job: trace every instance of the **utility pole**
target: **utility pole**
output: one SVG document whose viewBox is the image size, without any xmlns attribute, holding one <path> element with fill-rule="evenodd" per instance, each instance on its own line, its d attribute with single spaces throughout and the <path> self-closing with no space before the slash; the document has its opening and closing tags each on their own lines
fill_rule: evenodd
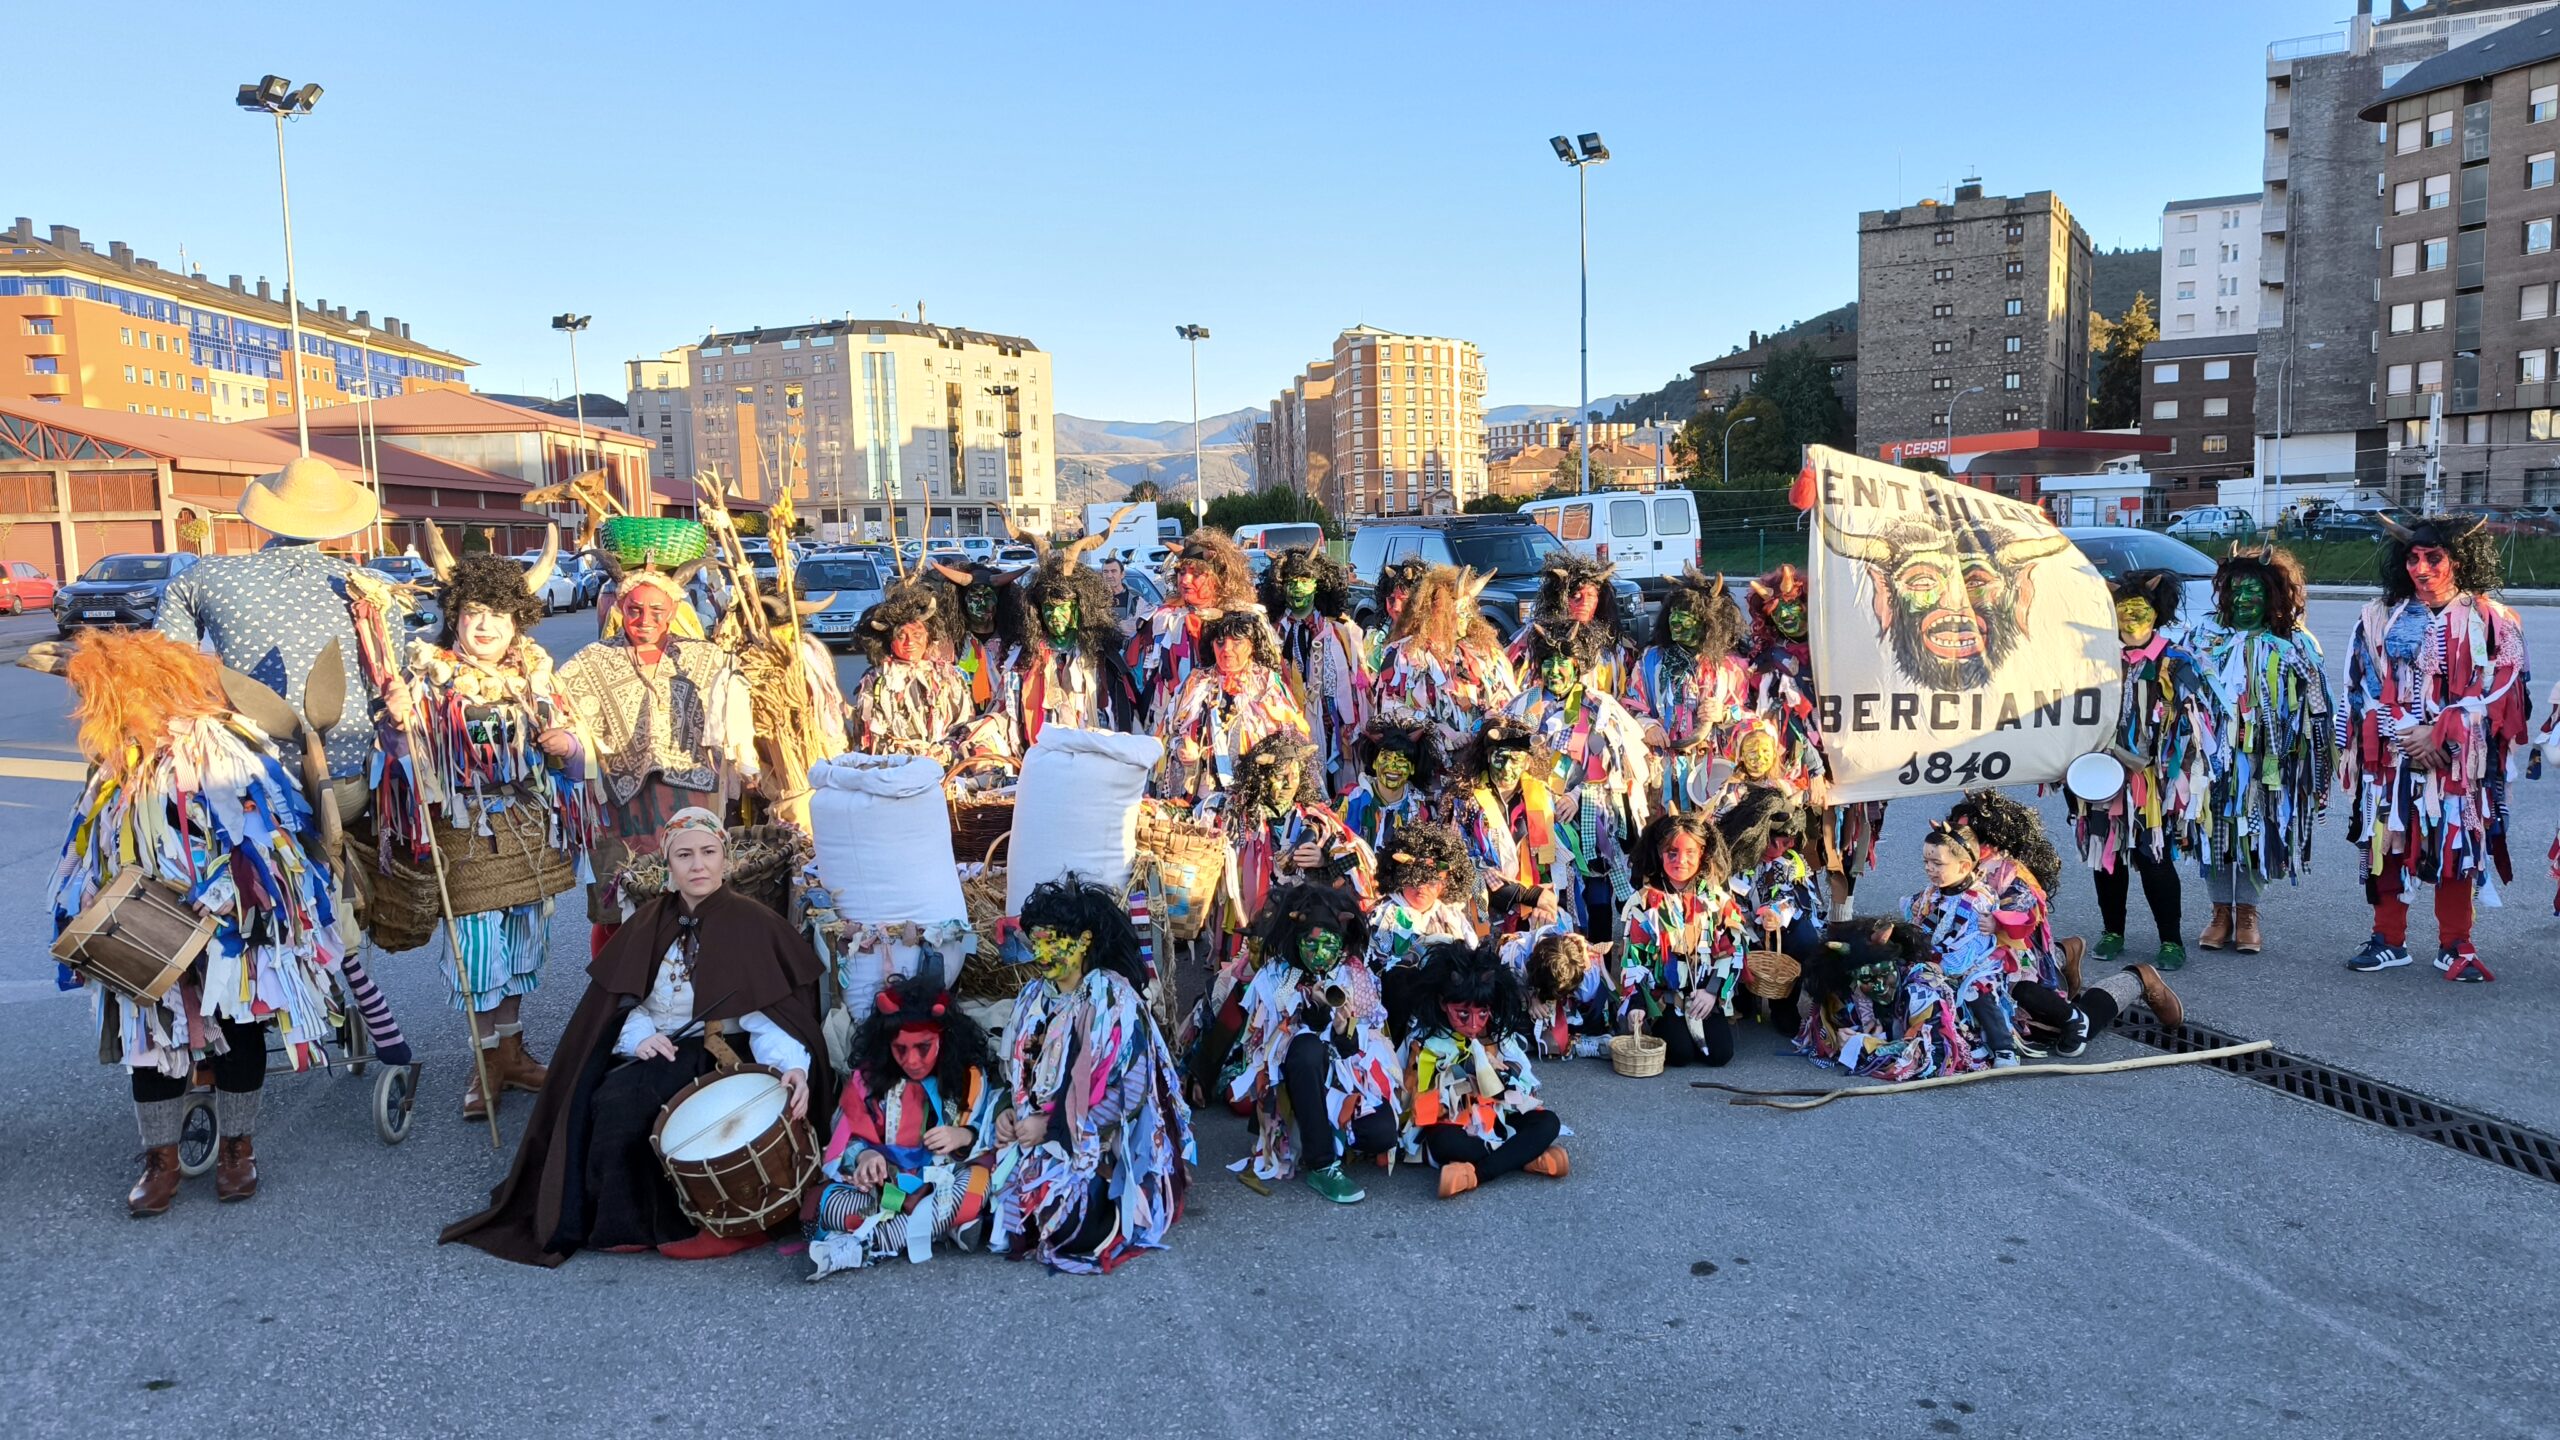
<svg viewBox="0 0 2560 1440">
<path fill-rule="evenodd" d="M 2443 410 L 2443 394 L 2440 390 L 2430 395 L 2427 450 L 2425 464 L 2422 515 L 2442 514 L 2442 501 L 2440 467 L 2442 448 Z"/>
</svg>

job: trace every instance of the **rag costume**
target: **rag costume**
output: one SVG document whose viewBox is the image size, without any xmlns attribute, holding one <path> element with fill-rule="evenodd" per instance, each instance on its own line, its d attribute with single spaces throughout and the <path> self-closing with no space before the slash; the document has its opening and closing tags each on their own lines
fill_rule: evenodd
<svg viewBox="0 0 2560 1440">
<path fill-rule="evenodd" d="M 1627 708 L 1647 724 L 1647 739 L 1660 765 L 1659 804 L 1665 812 L 1702 808 L 1713 802 L 1712 762 L 1730 755 L 1731 731 L 1755 705 L 1749 664 L 1734 651 L 1744 626 L 1741 612 L 1718 578 L 1710 580 L 1691 567 L 1666 592 L 1652 641 L 1634 661 L 1624 694 Z"/>
<path fill-rule="evenodd" d="M 1221 1076 L 1226 1097 L 1250 1110 L 1257 1131 L 1253 1152 L 1230 1167 L 1268 1181 L 1303 1173 L 1338 1182 L 1345 1151 L 1384 1155 L 1396 1149 L 1400 1117 L 1397 1058 L 1386 1034 L 1386 1015 L 1377 979 L 1353 950 L 1364 930 L 1356 912 L 1339 893 L 1300 884 L 1275 894 L 1265 918 L 1265 961 L 1234 1001 L 1234 1029 L 1222 1013 L 1201 1053 L 1203 1065 Z M 1225 1065 L 1225 1037 L 1234 1037 L 1234 1064 Z M 1361 1198 L 1352 1190 L 1327 1195 L 1339 1201 Z"/>
<path fill-rule="evenodd" d="M 2125 783 L 2112 799 L 2097 807 L 2073 801 L 2075 838 L 2097 886 L 2103 933 L 2099 958 L 2111 958 L 2122 949 L 2130 878 L 2139 871 L 2158 932 L 2161 966 L 2175 969 L 2184 959 L 2178 860 L 2206 843 L 2212 784 L 2207 761 L 2222 731 L 2213 693 L 2174 623 L 2182 580 L 2170 571 L 2144 570 L 2121 576 L 2110 585 L 2116 596 L 2123 665 L 2119 720 L 2108 747 L 2126 767 Z"/>
<path fill-rule="evenodd" d="M 1215 666 L 1208 626 L 1225 614 L 1247 612 L 1260 621 L 1250 569 L 1240 549 L 1223 531 L 1205 527 L 1168 546 L 1173 587 L 1165 601 L 1140 622 L 1126 649 L 1127 664 L 1141 697 L 1142 715 L 1161 728 L 1165 712 L 1196 670 Z M 1267 663 L 1277 665 L 1276 647 Z"/>
<path fill-rule="evenodd" d="M 1843 919 L 1853 914 L 1856 878 L 1872 867 L 1886 807 L 1882 800 L 1831 806 L 1826 795 L 1828 775 L 1815 708 L 1816 692 L 1808 643 L 1806 583 L 1801 569 L 1786 563 L 1753 581 L 1745 598 L 1751 625 L 1749 662 L 1753 710 L 1773 727 L 1779 741 L 1778 774 L 1802 778 L 1810 805 L 1826 819 L 1817 831 L 1811 863 L 1835 877 L 1835 913 Z"/>
<path fill-rule="evenodd" d="M 1404 1104 L 1403 1150 L 1407 1160 L 1427 1161 L 1438 1170 L 1440 1197 L 1449 1199 L 1499 1177 L 1526 1169 L 1560 1179 L 1568 1170 L 1565 1152 L 1554 1143 L 1562 1132 L 1561 1120 L 1544 1106 L 1527 1048 L 1528 1015 L 1519 976 L 1490 948 L 1456 942 L 1435 947 L 1413 978 L 1411 1002 L 1418 1018 L 1401 1051 Z"/>
<path fill-rule="evenodd" d="M 1043 537 L 1024 536 L 1041 558 L 1019 603 L 1001 608 L 998 621 L 1009 624 L 1006 692 L 1010 698 L 1015 753 L 1025 753 L 1050 723 L 1085 730 L 1132 731 L 1138 725 L 1139 695 L 1130 673 L 1106 580 L 1081 557 L 1108 537 L 1105 531 L 1053 549 Z"/>
<path fill-rule="evenodd" d="M 1463 755 L 1458 778 L 1449 791 L 1452 820 L 1477 866 L 1489 926 L 1498 934 L 1517 934 L 1547 894 L 1579 898 L 1570 870 L 1559 868 L 1559 855 L 1571 856 L 1556 844 L 1554 802 L 1547 780 L 1534 764 L 1536 737 L 1528 727 L 1501 715 L 1488 719 Z M 1617 854 L 1613 840 L 1607 853 Z"/>
<path fill-rule="evenodd" d="M 1274 622 L 1285 676 L 1293 696 L 1310 723 L 1327 796 L 1339 795 L 1350 789 L 1359 776 L 1359 741 L 1369 720 L 1371 677 L 1364 638 L 1348 616 L 1349 569 L 1318 548 L 1296 547 L 1286 550 L 1271 563 L 1261 586 L 1261 605 Z"/>
<path fill-rule="evenodd" d="M 1724 878 L 1723 841 L 1688 817 L 1664 816 L 1652 823 L 1639 848 L 1638 866 L 1645 880 L 1624 903 L 1613 959 L 1617 967 L 1620 1012 L 1628 1025 L 1666 1042 L 1666 1064 L 1722 1066 L 1732 1058 L 1735 1043 L 1732 1029 L 1733 991 L 1739 980 L 1746 948 L 1748 918 L 1734 889 Z M 1674 881 L 1662 871 L 1659 853 L 1670 836 L 1683 833 L 1701 838 L 1707 858 L 1689 879 Z"/>
<path fill-rule="evenodd" d="M 1641 724 L 1613 697 L 1586 683 L 1599 635 L 1586 626 L 1534 628 L 1530 653 L 1542 676 L 1508 705 L 1506 715 L 1534 734 L 1547 785 L 1553 796 L 1558 840 L 1565 848 L 1576 880 L 1571 901 L 1587 935 L 1600 940 L 1611 937 L 1611 906 L 1625 888 L 1623 861 L 1616 858 L 1649 821 L 1655 784 Z M 1550 662 L 1572 666 L 1560 689 L 1551 688 Z"/>
<path fill-rule="evenodd" d="M 2200 942 L 2215 950 L 2228 938 L 2246 953 L 2262 948 L 2256 909 L 2263 887 L 2279 879 L 2297 882 L 2310 865 L 2315 834 L 2326 811 L 2336 756 L 2334 704 L 2323 655 L 2315 636 L 2300 624 L 2303 588 L 2299 564 L 2272 548 L 2258 552 L 2236 551 L 2222 562 L 2216 575 L 2217 616 L 2190 631 L 2198 666 L 2213 687 L 2223 722 L 2207 764 L 2212 778 L 2205 878 L 2215 913 Z"/>
<path fill-rule="evenodd" d="M 1164 758 L 1154 783 L 1157 796 L 1197 806 L 1235 783 L 1238 760 L 1267 737 L 1283 731 L 1309 737 L 1308 721 L 1270 660 L 1268 630 L 1257 615 L 1231 612 L 1212 624 L 1210 635 L 1245 633 L 1256 636 L 1257 657 L 1231 673 L 1212 663 L 1193 670 L 1172 697 L 1155 710 L 1154 735 L 1165 744 Z"/>
<path fill-rule="evenodd" d="M 679 894 L 664 894 L 645 901 L 589 967 L 590 985 L 561 1038 L 508 1174 L 492 1192 L 490 1207 L 444 1229 L 442 1242 L 462 1241 L 517 1263 L 554 1267 L 583 1246 L 664 1246 L 696 1235 L 650 1145 L 650 1132 L 668 1099 L 715 1066 L 704 1034 L 713 1025 L 742 1036 L 758 1064 L 808 1071 L 811 1095 L 829 1094 L 819 1069 L 825 1054 L 817 1007 L 819 961 L 806 942 L 770 910 L 724 887 L 688 910 Z M 667 1035 L 678 1047 L 675 1059 L 635 1060 L 631 1052 L 652 1035 Z"/>
<path fill-rule="evenodd" d="M 1441 753 L 1434 728 L 1418 720 L 1385 718 L 1372 722 L 1360 737 L 1351 761 L 1361 774 L 1342 804 L 1344 820 L 1372 851 L 1387 849 L 1402 826 L 1435 818 L 1442 777 Z"/>
</svg>

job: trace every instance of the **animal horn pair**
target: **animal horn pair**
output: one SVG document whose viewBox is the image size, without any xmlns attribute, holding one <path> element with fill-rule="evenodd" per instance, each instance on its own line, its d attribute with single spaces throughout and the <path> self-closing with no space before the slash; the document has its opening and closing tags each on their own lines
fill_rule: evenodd
<svg viewBox="0 0 2560 1440">
<path fill-rule="evenodd" d="M 1084 555 L 1105 543 L 1125 517 L 1134 513 L 1139 507 L 1135 505 L 1124 505 L 1115 510 L 1106 524 L 1096 533 L 1085 536 L 1071 543 L 1066 552 L 1070 565 L 1080 563 Z M 1178 544 L 1172 549 L 1178 549 Z"/>
</svg>

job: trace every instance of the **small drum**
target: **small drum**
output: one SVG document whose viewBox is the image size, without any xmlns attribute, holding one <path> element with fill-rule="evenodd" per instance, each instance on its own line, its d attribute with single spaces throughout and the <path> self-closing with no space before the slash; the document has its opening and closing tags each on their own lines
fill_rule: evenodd
<svg viewBox="0 0 2560 1440">
<path fill-rule="evenodd" d="M 786 1115 L 788 1092 L 778 1071 L 763 1065 L 709 1073 L 685 1086 L 666 1104 L 652 1133 L 652 1142 L 685 1214 L 707 1232 L 725 1239 L 761 1233 L 798 1208 L 803 1189 L 817 1171 L 819 1153 L 811 1127 Z"/>
<path fill-rule="evenodd" d="M 2070 796 L 2088 807 L 2102 807 L 2113 801 L 2124 789 L 2128 774 L 2122 762 L 2106 752 L 2091 752 L 2072 761 L 2066 770 L 2065 787 Z"/>
<path fill-rule="evenodd" d="M 157 1004 L 205 951 L 219 922 L 213 917 L 199 914 L 178 888 L 151 878 L 139 867 L 120 871 L 67 926 L 52 947 L 52 955 L 82 978 L 145 1004 Z"/>
</svg>

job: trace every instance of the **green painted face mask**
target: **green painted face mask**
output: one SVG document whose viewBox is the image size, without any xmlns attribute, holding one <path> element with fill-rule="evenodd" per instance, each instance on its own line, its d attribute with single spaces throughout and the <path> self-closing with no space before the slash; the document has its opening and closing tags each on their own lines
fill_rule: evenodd
<svg viewBox="0 0 2560 1440">
<path fill-rule="evenodd" d="M 2230 590 L 2231 606 L 2235 623 L 2243 628 L 2255 629 L 2265 625 L 2266 593 L 2264 582 L 2257 577 L 2244 575 L 2234 580 Z"/>
<path fill-rule="evenodd" d="M 1549 656 L 1541 665 L 1540 674 L 1545 688 L 1551 693 L 1559 696 L 1572 694 L 1580 689 L 1578 668 L 1572 657 L 1563 655 Z"/>
<path fill-rule="evenodd" d="M 1293 612 L 1303 614 L 1311 608 L 1316 589 L 1316 582 L 1312 577 L 1293 578 L 1285 582 L 1285 592 L 1290 608 Z"/>
<path fill-rule="evenodd" d="M 1333 932 L 1320 930 L 1307 933 L 1300 938 L 1297 957 L 1299 965 L 1310 973 L 1323 974 L 1336 968 L 1342 960 L 1344 944 L 1341 936 Z"/>
<path fill-rule="evenodd" d="M 1701 618 L 1692 611 L 1685 609 L 1677 609 L 1669 612 L 1666 618 L 1667 632 L 1674 645 L 1684 649 L 1695 649 L 1702 637 L 1703 625 Z"/>
<path fill-rule="evenodd" d="M 1052 643 L 1063 644 L 1072 638 L 1078 627 L 1078 603 L 1070 599 L 1045 603 L 1040 608 L 1040 615 L 1044 629 Z"/>
<path fill-rule="evenodd" d="M 1521 751 L 1514 749 L 1496 750 L 1487 762 L 1492 781 L 1499 790 L 1508 792 L 1518 785 L 1526 769 L 1526 759 Z"/>
<path fill-rule="evenodd" d="M 1399 752 L 1389 751 L 1379 755 L 1371 768 L 1378 792 L 1385 797 L 1391 799 L 1402 795 L 1415 770 L 1410 758 Z"/>
<path fill-rule="evenodd" d="M 1779 633 L 1792 640 L 1804 639 L 1806 631 L 1806 610 L 1801 600 L 1779 600 L 1772 608 L 1772 619 Z"/>
</svg>

